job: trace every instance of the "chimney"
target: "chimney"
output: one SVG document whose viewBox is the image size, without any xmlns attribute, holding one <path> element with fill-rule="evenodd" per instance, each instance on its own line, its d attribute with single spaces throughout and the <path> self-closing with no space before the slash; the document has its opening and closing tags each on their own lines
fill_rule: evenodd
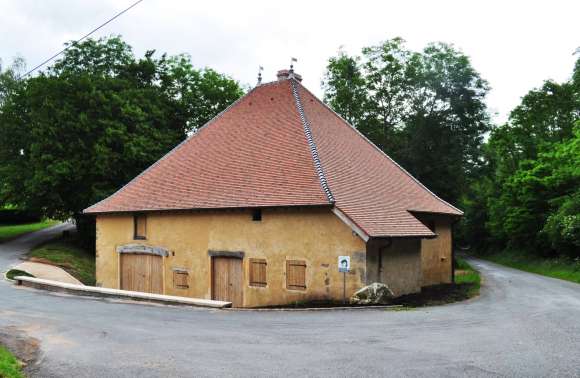
<svg viewBox="0 0 580 378">
<path fill-rule="evenodd" d="M 277 72 L 277 75 L 278 81 L 281 81 L 293 78 L 300 82 L 302 81 L 302 76 L 296 73 L 295 73 L 293 69 L 290 70 L 286 69 L 282 69 Z"/>
</svg>

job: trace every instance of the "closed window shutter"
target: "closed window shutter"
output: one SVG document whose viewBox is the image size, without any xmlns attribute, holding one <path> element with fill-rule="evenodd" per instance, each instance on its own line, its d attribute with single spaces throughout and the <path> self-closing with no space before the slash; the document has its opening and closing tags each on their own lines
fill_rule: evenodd
<svg viewBox="0 0 580 378">
<path fill-rule="evenodd" d="M 260 286 L 262 287 L 267 285 L 266 268 L 267 264 L 265 259 L 250 259 L 249 262 L 250 265 L 249 270 L 250 270 L 249 275 L 249 282 L 250 286 Z"/>
<path fill-rule="evenodd" d="M 134 218 L 134 239 L 146 239 L 147 223 L 147 219 L 146 215 L 135 215 Z"/>
<path fill-rule="evenodd" d="M 181 289 L 185 289 L 189 288 L 188 279 L 189 274 L 185 271 L 181 271 L 177 270 L 173 272 L 173 277 L 174 287 L 177 288 Z"/>
<path fill-rule="evenodd" d="M 297 260 L 287 260 L 286 264 L 286 268 L 287 288 L 295 290 L 302 290 L 306 289 L 306 262 Z"/>
</svg>

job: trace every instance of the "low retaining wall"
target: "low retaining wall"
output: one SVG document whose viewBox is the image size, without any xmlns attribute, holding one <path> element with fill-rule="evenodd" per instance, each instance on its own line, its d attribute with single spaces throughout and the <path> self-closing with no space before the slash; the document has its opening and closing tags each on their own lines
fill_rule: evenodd
<svg viewBox="0 0 580 378">
<path fill-rule="evenodd" d="M 17 276 L 13 278 L 18 286 L 19 285 L 45 290 L 86 296 L 122 299 L 127 299 L 165 304 L 215 308 L 224 308 L 231 307 L 232 303 L 228 302 L 203 299 L 182 297 L 147 293 L 95 287 L 71 284 L 24 276 Z"/>
</svg>

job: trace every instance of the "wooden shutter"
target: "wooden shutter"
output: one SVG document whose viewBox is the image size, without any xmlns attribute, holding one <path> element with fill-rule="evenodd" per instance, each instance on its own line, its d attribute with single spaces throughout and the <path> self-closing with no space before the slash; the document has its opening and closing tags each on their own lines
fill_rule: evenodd
<svg viewBox="0 0 580 378">
<path fill-rule="evenodd" d="M 134 239 L 146 239 L 147 223 L 147 219 L 146 215 L 141 214 L 139 215 L 135 215 L 134 218 Z"/>
<path fill-rule="evenodd" d="M 287 288 L 295 290 L 306 290 L 306 262 L 297 260 L 287 260 L 286 264 L 286 268 Z"/>
<path fill-rule="evenodd" d="M 266 272 L 266 268 L 267 264 L 265 259 L 258 259 L 251 258 L 249 261 L 249 286 L 256 286 L 265 287 L 267 284 Z"/>
<path fill-rule="evenodd" d="M 188 278 L 189 275 L 187 271 L 181 270 L 174 270 L 173 273 L 173 280 L 174 286 L 175 288 L 184 289 L 189 289 Z"/>
</svg>

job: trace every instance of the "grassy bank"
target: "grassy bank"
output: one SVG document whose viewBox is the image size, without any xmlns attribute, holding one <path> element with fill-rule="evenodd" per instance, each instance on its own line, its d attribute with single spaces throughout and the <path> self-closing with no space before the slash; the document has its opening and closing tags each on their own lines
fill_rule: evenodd
<svg viewBox="0 0 580 378">
<path fill-rule="evenodd" d="M 530 255 L 515 251 L 505 251 L 500 253 L 479 255 L 479 257 L 489 260 L 496 263 L 525 271 L 560 279 L 580 283 L 580 259 L 574 260 L 565 257 L 557 258 L 543 258 Z"/>
<path fill-rule="evenodd" d="M 36 247 L 29 253 L 29 257 L 36 261 L 50 263 L 61 267 L 84 284 L 94 286 L 96 281 L 95 276 L 95 254 L 82 248 L 74 233 L 70 237 L 56 239 Z"/>
<path fill-rule="evenodd" d="M 23 378 L 24 376 L 22 371 L 20 362 L 4 347 L 0 345 L 0 377 L 5 378 Z"/>
<path fill-rule="evenodd" d="M 33 275 L 21 270 L 16 269 L 12 269 L 7 272 L 6 273 L 6 277 L 9 279 L 13 280 L 18 276 L 34 277 Z"/>
<path fill-rule="evenodd" d="M 465 290 L 468 297 L 472 297 L 478 295 L 480 290 L 481 284 L 481 278 L 479 272 L 471 267 L 463 258 L 457 256 L 456 260 L 455 275 L 455 284 L 461 286 Z"/>
<path fill-rule="evenodd" d="M 39 222 L 35 223 L 14 225 L 0 225 L 0 243 L 14 238 L 21 235 L 46 228 L 59 223 L 60 222 L 50 220 L 48 221 Z"/>
</svg>

